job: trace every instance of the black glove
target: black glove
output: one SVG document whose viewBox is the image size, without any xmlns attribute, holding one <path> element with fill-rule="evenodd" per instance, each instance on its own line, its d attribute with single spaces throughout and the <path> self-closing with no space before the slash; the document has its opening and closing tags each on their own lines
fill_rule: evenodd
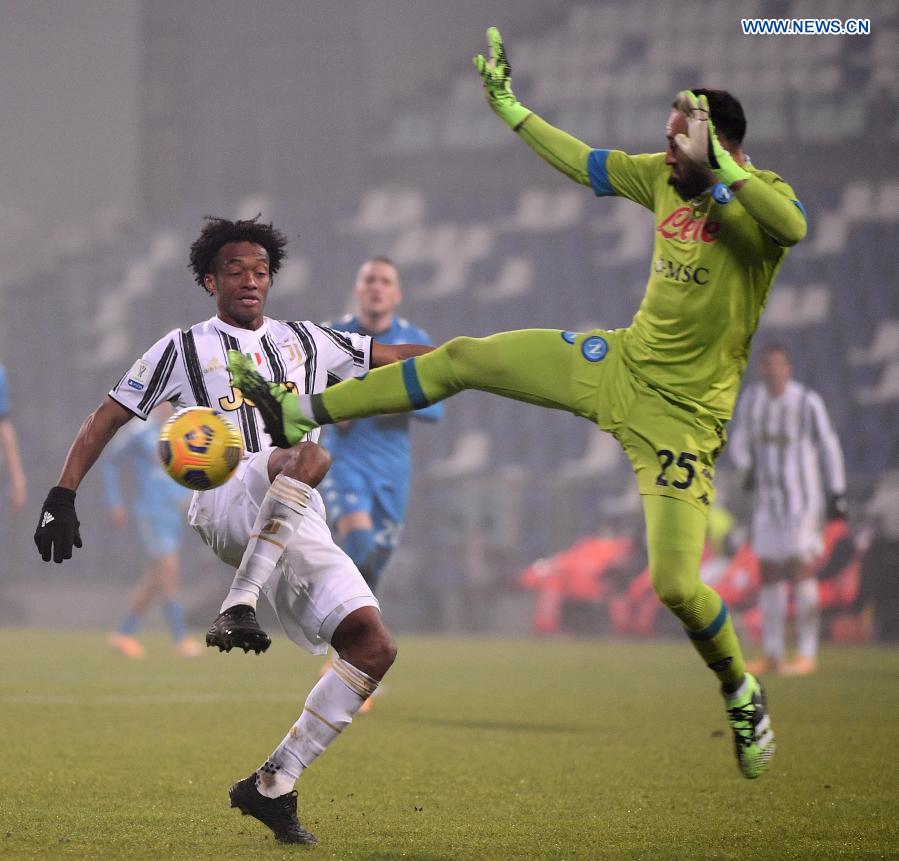
<svg viewBox="0 0 899 861">
<path fill-rule="evenodd" d="M 832 494 L 827 498 L 826 515 L 826 520 L 847 519 L 848 513 L 846 500 L 844 494 Z"/>
<path fill-rule="evenodd" d="M 34 537 L 35 543 L 44 561 L 50 561 L 52 555 L 53 561 L 60 564 L 63 560 L 71 558 L 73 546 L 81 549 L 82 545 L 79 529 L 79 524 L 74 505 L 76 491 L 56 485 L 51 489 L 42 507 L 40 518 Z"/>
</svg>

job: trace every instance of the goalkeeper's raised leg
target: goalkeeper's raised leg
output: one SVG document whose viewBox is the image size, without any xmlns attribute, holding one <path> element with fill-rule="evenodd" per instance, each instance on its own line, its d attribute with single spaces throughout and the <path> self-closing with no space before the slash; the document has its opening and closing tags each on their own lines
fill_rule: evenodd
<svg viewBox="0 0 899 861">
<path fill-rule="evenodd" d="M 500 333 L 484 338 L 456 337 L 430 352 L 377 368 L 363 378 L 344 381 L 318 394 L 298 394 L 262 378 L 250 359 L 234 350 L 229 352 L 228 359 L 233 383 L 261 414 L 267 431 L 276 445 L 286 447 L 294 445 L 315 427 L 368 416 L 412 411 L 435 403 L 464 390 L 475 389 L 546 407 L 584 414 L 577 408 L 576 383 L 571 374 L 575 352 L 560 330 L 531 329 Z"/>
</svg>

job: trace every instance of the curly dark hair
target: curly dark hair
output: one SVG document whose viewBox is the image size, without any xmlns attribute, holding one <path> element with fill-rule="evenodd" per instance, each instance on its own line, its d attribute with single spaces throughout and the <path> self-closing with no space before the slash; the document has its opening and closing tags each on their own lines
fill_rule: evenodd
<svg viewBox="0 0 899 861">
<path fill-rule="evenodd" d="M 234 242 L 249 242 L 260 245 L 267 251 L 269 258 L 269 269 L 272 276 L 277 272 L 287 255 L 285 250 L 288 240 L 282 232 L 274 228 L 273 224 L 260 222 L 261 212 L 252 219 L 232 221 L 208 215 L 205 218 L 206 224 L 199 237 L 191 246 L 189 267 L 194 274 L 196 282 L 205 289 L 204 280 L 205 276 L 214 271 L 215 258 L 222 245 Z"/>
</svg>

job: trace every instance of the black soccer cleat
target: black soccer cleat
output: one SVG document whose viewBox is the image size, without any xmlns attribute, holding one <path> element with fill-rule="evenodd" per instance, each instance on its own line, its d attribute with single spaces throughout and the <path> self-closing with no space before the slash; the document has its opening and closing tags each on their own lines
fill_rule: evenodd
<svg viewBox="0 0 899 861">
<path fill-rule="evenodd" d="M 271 643 L 271 639 L 259 625 L 257 621 L 254 608 L 248 605 L 237 604 L 220 613 L 206 633 L 206 647 L 218 646 L 219 650 L 229 652 L 233 647 L 242 648 L 245 653 L 251 650 L 258 654 L 267 650 Z"/>
<path fill-rule="evenodd" d="M 264 796 L 256 788 L 257 776 L 255 772 L 248 777 L 232 785 L 229 790 L 231 807 L 239 809 L 242 815 L 251 815 L 272 830 L 277 841 L 282 843 L 315 845 L 319 840 L 300 825 L 297 815 L 297 794 L 295 790 L 272 799 Z"/>
</svg>

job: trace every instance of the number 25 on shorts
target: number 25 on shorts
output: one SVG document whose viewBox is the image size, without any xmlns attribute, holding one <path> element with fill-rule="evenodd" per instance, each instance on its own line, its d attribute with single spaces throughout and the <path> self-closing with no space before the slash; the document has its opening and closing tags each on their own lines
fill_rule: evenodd
<svg viewBox="0 0 899 861">
<path fill-rule="evenodd" d="M 679 490 L 687 490 L 691 485 L 695 476 L 695 470 L 693 465 L 698 459 L 697 455 L 685 451 L 676 456 L 670 449 L 660 449 L 656 453 L 660 460 L 662 468 L 656 479 L 656 485 L 666 487 L 670 485 Z M 669 481 L 666 472 L 673 464 L 684 473 L 684 477 Z"/>
</svg>

